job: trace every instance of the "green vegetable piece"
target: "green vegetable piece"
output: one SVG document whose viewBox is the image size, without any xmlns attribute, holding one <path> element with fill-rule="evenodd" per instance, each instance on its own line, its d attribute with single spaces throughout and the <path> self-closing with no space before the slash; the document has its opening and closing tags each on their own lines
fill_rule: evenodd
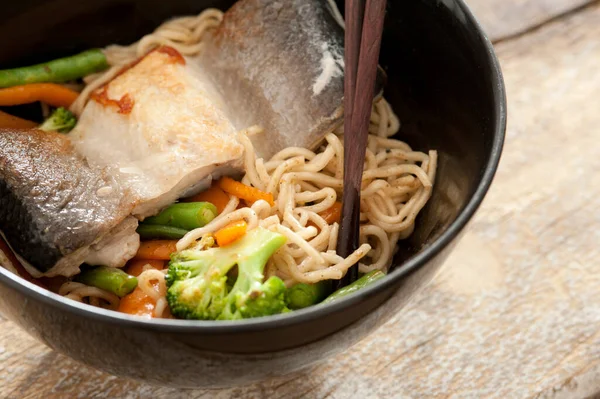
<svg viewBox="0 0 600 399">
<path fill-rule="evenodd" d="M 132 276 L 117 268 L 103 266 L 99 266 L 92 269 L 88 269 L 81 272 L 75 279 L 75 281 L 102 289 L 113 293 L 120 297 L 122 297 L 132 292 L 137 287 L 138 281 L 136 277 Z"/>
<path fill-rule="evenodd" d="M 142 223 L 137 227 L 137 232 L 140 236 L 142 240 L 161 239 L 173 239 L 171 240 L 181 239 L 189 230 L 182 229 L 175 227 L 170 226 L 154 225 L 150 225 Z"/>
<path fill-rule="evenodd" d="M 377 270 L 368 273 L 363 276 L 354 282 L 344 287 L 339 289 L 326 298 L 322 303 L 329 303 L 336 300 L 340 298 L 351 294 L 367 286 L 384 277 L 385 277 L 385 273 Z"/>
<path fill-rule="evenodd" d="M 77 122 L 75 115 L 68 110 L 62 107 L 60 107 L 53 111 L 53 112 L 38 128 L 45 131 L 55 131 L 63 133 L 66 133 L 73 129 Z"/>
<path fill-rule="evenodd" d="M 322 301 L 328 295 L 330 286 L 330 281 L 321 281 L 321 282 L 314 284 L 299 283 L 286 290 L 286 301 L 288 308 L 295 310 L 305 308 L 316 304 Z"/>
<path fill-rule="evenodd" d="M 69 81 L 78 79 L 91 74 L 107 69 L 109 66 L 106 58 L 103 52 L 99 49 L 92 49 L 73 56 L 58 59 L 36 65 L 4 70 L 0 70 L 0 88 L 36 83 L 56 83 Z"/>
<path fill-rule="evenodd" d="M 265 263 L 286 241 L 285 236 L 260 227 L 247 232 L 242 238 L 228 246 L 203 250 L 192 248 L 176 253 L 172 257 L 166 277 L 168 302 L 172 313 L 179 318 L 192 319 L 232 320 L 270 315 L 288 311 L 285 302 L 286 289 L 282 280 L 273 276 L 263 283 Z M 232 287 L 227 281 L 228 274 L 237 264 L 237 277 Z"/>
<path fill-rule="evenodd" d="M 146 218 L 142 224 L 147 225 L 158 225 L 169 226 L 187 230 L 191 230 L 204 226 L 214 219 L 217 215 L 217 209 L 212 203 L 206 202 L 193 202 L 189 203 L 177 203 L 170 206 L 157 215 L 152 217 Z"/>
</svg>

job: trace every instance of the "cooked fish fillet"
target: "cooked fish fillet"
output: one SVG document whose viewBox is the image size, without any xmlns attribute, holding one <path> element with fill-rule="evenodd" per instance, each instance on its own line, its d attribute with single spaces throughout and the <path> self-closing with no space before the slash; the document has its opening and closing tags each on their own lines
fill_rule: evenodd
<svg viewBox="0 0 600 399">
<path fill-rule="evenodd" d="M 225 104 L 213 86 L 208 76 L 198 66 L 182 57 L 177 51 L 169 47 L 163 47 L 151 52 L 110 82 L 102 89 L 94 94 L 86 106 L 76 127 L 69 135 L 76 148 L 91 164 L 114 167 L 122 185 L 129 188 L 136 200 L 133 214 L 141 218 L 152 215 L 181 197 L 207 187 L 213 177 L 226 173 L 241 172 L 243 148 L 237 141 L 237 130 L 223 111 Z"/>
<path fill-rule="evenodd" d="M 139 237 L 136 232 L 137 221 L 129 216 L 132 208 L 131 200 L 107 170 L 93 168 L 75 151 L 67 138 L 61 134 L 36 130 L 16 130 L 2 129 L 0 133 L 0 231 L 26 268 L 36 277 L 61 275 L 70 276 L 79 272 L 79 266 L 84 262 L 98 264 L 95 260 L 112 260 L 111 266 L 123 266 L 126 260 L 135 254 L 139 246 Z M 114 239 L 114 232 L 119 232 L 119 239 Z M 109 252 L 107 244 L 111 243 Z"/>
<path fill-rule="evenodd" d="M 344 31 L 334 16 L 329 2 L 321 0 L 241 0 L 226 12 L 222 23 L 214 33 L 198 62 L 211 74 L 222 96 L 227 100 L 228 113 L 238 129 L 257 124 L 265 128 L 265 134 L 251 137 L 258 154 L 267 159 L 280 150 L 292 146 L 312 148 L 320 142 L 326 134 L 343 123 L 344 68 Z M 385 77 L 380 69 L 376 93 L 381 93 Z"/>
</svg>

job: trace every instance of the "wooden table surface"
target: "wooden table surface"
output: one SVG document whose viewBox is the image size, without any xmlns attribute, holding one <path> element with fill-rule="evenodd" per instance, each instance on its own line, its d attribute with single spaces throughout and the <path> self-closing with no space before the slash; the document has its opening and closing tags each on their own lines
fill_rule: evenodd
<svg viewBox="0 0 600 399">
<path fill-rule="evenodd" d="M 422 291 L 409 306 L 381 329 L 349 351 L 304 373 L 241 388 L 218 391 L 187 391 L 156 387 L 110 376 L 81 365 L 44 347 L 10 322 L 0 317 L 0 398 L 148 398 L 311 397 L 344 398 L 351 397 L 456 398 L 586 398 L 600 393 L 600 147 L 600 2 L 581 0 L 470 0 L 470 4 L 496 44 L 507 84 L 510 116 L 504 155 L 493 188 L 464 238 L 432 284 Z"/>
</svg>

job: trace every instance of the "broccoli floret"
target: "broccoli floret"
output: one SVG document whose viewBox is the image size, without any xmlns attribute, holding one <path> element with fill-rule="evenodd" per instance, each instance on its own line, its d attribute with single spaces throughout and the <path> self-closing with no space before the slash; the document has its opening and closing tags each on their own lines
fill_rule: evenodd
<svg viewBox="0 0 600 399">
<path fill-rule="evenodd" d="M 49 117 L 40 125 L 39 129 L 46 131 L 55 131 L 63 133 L 66 133 L 73 129 L 77 122 L 75 115 L 68 110 L 62 107 L 60 107 L 53 111 Z"/>
<path fill-rule="evenodd" d="M 225 247 L 205 249 L 193 248 L 176 253 L 172 257 L 166 277 L 168 302 L 172 313 L 179 318 L 194 319 L 230 320 L 270 315 L 288 311 L 284 301 L 286 288 L 282 280 L 276 277 L 271 277 L 265 283 L 263 273 L 267 260 L 287 241 L 283 235 L 259 227 L 250 231 L 237 241 Z M 237 278 L 231 287 L 229 271 L 237 265 Z"/>
</svg>

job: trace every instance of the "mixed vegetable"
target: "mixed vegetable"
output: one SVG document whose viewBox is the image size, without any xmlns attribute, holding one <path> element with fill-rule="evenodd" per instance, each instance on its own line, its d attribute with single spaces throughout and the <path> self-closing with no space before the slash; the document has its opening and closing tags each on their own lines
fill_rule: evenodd
<svg viewBox="0 0 600 399">
<path fill-rule="evenodd" d="M 169 206 L 157 215 L 147 218 L 139 224 L 137 231 L 142 241 L 137 253 L 123 270 L 104 266 L 92 267 L 84 265 L 74 281 L 110 292 L 120 298 L 118 311 L 152 318 L 159 299 L 144 291 L 138 284 L 138 278 L 145 270 L 153 269 L 165 272 L 167 315 L 188 319 L 232 320 L 277 314 L 305 308 L 316 304 L 334 301 L 382 278 L 385 274 L 379 271 L 366 274 L 352 284 L 332 293 L 331 281 L 322 281 L 316 284 L 297 284 L 288 288 L 279 277 L 270 277 L 265 282 L 265 265 L 270 258 L 286 241 L 285 236 L 261 227 L 250 229 L 244 220 L 233 221 L 213 234 L 206 235 L 192 248 L 177 252 L 176 242 L 190 231 L 205 226 L 222 213 L 233 195 L 249 205 L 261 199 L 274 206 L 273 195 L 224 176 L 207 190 Z M 73 81 L 108 68 L 107 60 L 101 50 L 94 49 L 72 56 L 32 66 L 0 71 L 0 106 L 14 106 L 38 101 L 55 108 L 41 125 L 0 111 L 0 128 L 38 128 L 42 130 L 66 133 L 73 129 L 78 120 L 68 109 L 80 94 L 59 83 Z M 19 274 L 33 283 L 49 287 L 57 284 L 50 279 L 33 279 L 12 254 L 5 242 L 0 237 L 0 250 L 8 256 Z M 328 224 L 339 222 L 341 215 L 341 203 L 337 202 L 320 214 Z"/>
<path fill-rule="evenodd" d="M 76 120 L 75 116 L 67 110 L 78 97 L 79 93 L 59 83 L 72 82 L 91 74 L 106 70 L 109 66 L 106 58 L 101 49 L 92 49 L 73 56 L 58 59 L 35 65 L 4 70 L 0 70 L 0 106 L 12 106 L 40 102 L 57 108 L 43 124 L 38 127 L 44 130 L 54 130 L 65 134 L 75 126 Z M 0 111 L 0 127 L 7 128 L 32 128 L 38 125 L 34 122 L 15 117 Z"/>
<path fill-rule="evenodd" d="M 52 114 L 38 127 L 42 130 L 47 131 L 55 131 L 63 133 L 67 133 L 75 127 L 77 120 L 75 116 L 71 112 L 64 108 L 60 107 L 52 112 Z"/>
<path fill-rule="evenodd" d="M 88 75 L 105 70 L 109 67 L 107 60 L 103 52 L 99 49 L 91 49 L 76 55 L 58 59 L 36 65 L 5 70 L 0 70 L 0 88 L 39 83 L 57 83 L 66 82 L 82 78 Z"/>
<path fill-rule="evenodd" d="M 224 319 L 228 320 L 269 315 L 287 311 L 285 303 L 285 285 L 281 279 L 273 276 L 263 283 L 266 261 L 287 241 L 284 236 L 259 227 L 250 231 L 234 243 L 227 246 L 204 249 L 200 248 L 193 248 L 182 251 L 173 255 L 166 278 L 168 290 L 167 297 L 171 311 L 177 317 L 189 319 Z M 231 273 L 237 265 L 237 277 Z"/>
</svg>

